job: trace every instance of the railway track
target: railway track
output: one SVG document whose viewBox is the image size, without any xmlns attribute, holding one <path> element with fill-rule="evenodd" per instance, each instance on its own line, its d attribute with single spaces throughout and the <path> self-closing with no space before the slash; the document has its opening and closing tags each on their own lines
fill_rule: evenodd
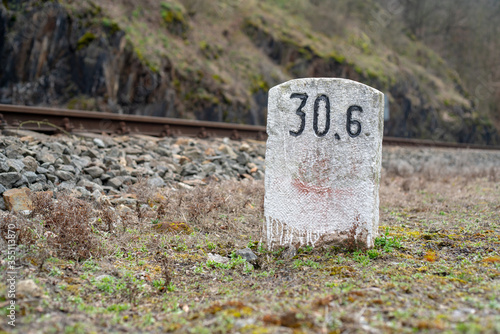
<svg viewBox="0 0 500 334">
<path fill-rule="evenodd" d="M 0 129 L 19 129 L 30 130 L 48 133 L 65 132 L 73 133 L 84 132 L 115 134 L 128 134 L 135 133 L 161 137 L 172 136 L 198 137 L 203 139 L 213 137 L 228 137 L 234 140 L 246 139 L 267 140 L 266 127 L 261 126 L 170 118 L 130 115 L 125 115 L 110 113 L 39 107 L 34 107 L 0 104 Z M 412 139 L 384 136 L 383 145 L 400 146 L 435 147 L 465 149 L 500 150 L 500 147 L 460 143 L 438 142 L 430 140 Z"/>
</svg>

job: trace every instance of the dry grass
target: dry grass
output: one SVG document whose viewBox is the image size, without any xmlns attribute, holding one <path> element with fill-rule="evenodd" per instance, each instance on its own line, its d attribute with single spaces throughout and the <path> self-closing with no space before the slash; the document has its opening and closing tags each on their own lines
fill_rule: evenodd
<svg viewBox="0 0 500 334">
<path fill-rule="evenodd" d="M 264 190 L 262 182 L 244 182 L 224 181 L 220 183 L 213 183 L 206 187 L 198 187 L 194 190 L 180 189 L 151 189 L 147 184 L 146 180 L 142 180 L 129 188 L 129 192 L 135 195 L 140 212 L 139 217 L 145 219 L 153 219 L 154 223 L 182 222 L 192 230 L 204 234 L 233 235 L 237 233 L 250 235 L 255 238 L 259 237 L 260 223 L 263 218 L 263 200 Z M 242 231 L 240 222 L 243 217 L 247 223 Z"/>
<path fill-rule="evenodd" d="M 105 201 L 99 204 L 87 203 L 65 196 L 57 199 L 45 198 L 38 203 L 31 218 L 8 214 L 5 221 L 14 221 L 20 229 L 19 279 L 32 278 L 46 293 L 47 299 L 19 300 L 20 325 L 15 327 L 18 333 L 64 332 L 197 332 L 206 333 L 371 332 L 498 332 L 498 302 L 495 295 L 499 288 L 500 183 L 485 178 L 441 177 L 429 181 L 425 175 L 415 174 L 409 177 L 386 176 L 381 187 L 381 226 L 374 250 L 350 251 L 336 248 L 324 249 L 300 248 L 292 258 L 283 255 L 290 250 L 267 251 L 263 244 L 259 246 L 264 191 L 262 182 L 232 182 L 214 183 L 193 190 L 149 189 L 144 180 L 128 190 L 137 200 L 137 205 L 111 207 Z M 230 254 L 236 250 L 249 246 L 259 257 L 259 269 Z M 229 258 L 226 265 L 207 260 L 208 252 Z M 40 267 L 36 253 L 43 248 L 49 253 Z M 76 243 L 71 252 L 60 243 L 64 241 Z M 76 225 L 89 229 L 86 236 L 75 229 Z M 50 232 L 59 237 L 43 238 Z M 87 244 L 91 256 L 83 251 Z M 23 230 L 36 232 L 23 235 Z"/>
<path fill-rule="evenodd" d="M 98 256 L 101 250 L 92 230 L 90 220 L 93 216 L 92 205 L 88 202 L 70 196 L 64 193 L 59 195 L 57 199 L 53 199 L 49 194 L 43 193 L 40 194 L 34 193 L 33 206 L 31 217 L 34 221 L 43 224 L 43 232 L 49 246 L 54 249 L 58 256 L 62 258 L 79 261 Z"/>
</svg>

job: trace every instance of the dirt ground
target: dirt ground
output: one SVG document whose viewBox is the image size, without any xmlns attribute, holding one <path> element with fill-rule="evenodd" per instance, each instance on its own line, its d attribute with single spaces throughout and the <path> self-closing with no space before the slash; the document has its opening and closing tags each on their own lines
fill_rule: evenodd
<svg viewBox="0 0 500 334">
<path fill-rule="evenodd" d="M 34 198 L 34 211 L 29 217 L 3 213 L 1 227 L 5 241 L 9 224 L 17 225 L 16 272 L 16 327 L 9 326 L 6 315 L 0 323 L 1 332 L 28 333 L 148 333 L 167 332 L 190 333 L 400 333 L 420 331 L 430 333 L 500 333 L 500 180 L 494 175 L 435 177 L 414 174 L 407 178 L 384 174 L 380 191 L 380 226 L 374 249 L 347 251 L 332 247 L 290 249 L 267 250 L 262 236 L 264 187 L 262 182 L 236 182 L 212 183 L 195 191 L 150 189 L 140 182 L 119 199 L 103 199 L 99 202 L 89 203 L 68 196 L 60 196 L 56 202 L 50 196 Z M 0 305 L 8 313 L 8 257 L 4 252 L 1 264 Z M 234 251 L 248 246 L 259 258 L 253 266 L 235 255 Z M 209 260 L 209 254 L 225 256 L 227 264 Z M 2 250 L 7 250 L 7 243 L 2 241 Z"/>
</svg>

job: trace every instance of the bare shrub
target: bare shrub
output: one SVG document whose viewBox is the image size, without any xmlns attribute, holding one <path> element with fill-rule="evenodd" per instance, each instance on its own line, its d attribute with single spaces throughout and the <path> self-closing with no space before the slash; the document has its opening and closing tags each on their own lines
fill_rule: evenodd
<svg viewBox="0 0 500 334">
<path fill-rule="evenodd" d="M 120 212 L 118 215 L 120 219 L 122 227 L 122 230 L 120 230 L 124 233 L 127 229 L 134 225 L 136 225 L 138 224 L 138 220 L 137 216 L 132 214 L 128 212 Z"/>
<path fill-rule="evenodd" d="M 89 221 L 92 213 L 92 209 L 89 203 L 82 200 L 71 197 L 65 193 L 61 195 L 55 200 L 42 193 L 34 193 L 32 216 L 38 220 L 42 221 L 47 239 L 48 245 L 54 248 L 58 255 L 64 258 L 76 260 L 86 259 L 99 253 L 99 245 L 92 231 Z"/>
<path fill-rule="evenodd" d="M 33 244 L 36 242 L 37 236 L 40 232 L 36 230 L 36 225 L 34 224 L 23 216 L 19 215 L 9 212 L 0 215 L 0 230 L 1 236 L 7 243 L 9 239 L 14 240 L 16 245 L 24 244 L 28 246 Z M 15 234 L 15 238 L 11 238 L 8 234 L 12 235 L 13 232 Z"/>
<path fill-rule="evenodd" d="M 139 293 L 139 290 L 132 277 L 133 276 L 125 276 L 124 281 L 126 286 L 125 293 L 126 298 L 130 304 L 135 305 L 137 304 L 137 297 Z"/>
<path fill-rule="evenodd" d="M 158 189 L 148 195 L 137 195 L 137 204 L 135 210 L 123 212 L 119 209 L 114 213 L 119 216 L 124 233 L 130 225 L 143 231 L 156 233 L 162 235 L 190 235 L 186 239 L 186 243 L 196 242 L 195 237 L 191 236 L 192 232 L 200 232 L 200 235 L 215 234 L 216 244 L 225 244 L 227 240 L 232 242 L 236 239 L 246 240 L 245 244 L 250 240 L 258 240 L 261 236 L 264 196 L 264 186 L 262 181 L 225 181 L 218 183 L 214 182 L 204 186 L 199 186 L 192 189 L 178 189 L 168 188 Z M 145 185 L 136 187 L 134 191 L 139 191 Z M 104 222 L 103 214 L 98 215 Z M 122 235 L 118 239 L 123 240 Z M 166 245 L 167 248 L 172 245 Z"/>
<path fill-rule="evenodd" d="M 53 199 L 53 192 L 32 192 L 30 196 L 32 203 L 32 208 L 31 217 L 42 216 L 46 216 L 51 214 L 54 209 L 55 203 Z"/>
<path fill-rule="evenodd" d="M 135 196 L 137 200 L 140 204 L 148 203 L 155 198 L 155 194 L 158 192 L 157 188 L 149 185 L 146 178 L 142 178 L 140 177 L 136 183 L 132 185 L 128 186 L 127 191 Z"/>
<path fill-rule="evenodd" d="M 46 259 L 47 259 L 51 256 L 52 252 L 48 244 L 47 240 L 51 235 L 44 232 L 43 226 L 35 221 L 26 218 L 25 216 L 8 212 L 10 213 L 0 214 L 0 232 L 2 237 L 8 245 L 9 240 L 14 240 L 16 246 L 24 246 L 24 251 L 28 252 L 19 256 L 23 259 L 25 255 L 29 254 L 29 258 L 32 263 L 37 265 L 39 270 L 41 270 Z M 12 238 L 12 233 L 14 233 L 16 237 Z"/>
<path fill-rule="evenodd" d="M 103 224 L 104 222 L 105 228 L 110 234 L 113 230 L 113 223 L 117 220 L 117 216 L 113 208 L 108 206 L 103 208 L 100 212 L 100 217 Z"/>
<path fill-rule="evenodd" d="M 161 267 L 163 280 L 164 280 L 164 287 L 166 287 L 171 284 L 172 278 L 172 271 L 170 262 L 168 256 L 163 253 L 157 253 L 155 257 L 155 259 Z"/>
<path fill-rule="evenodd" d="M 166 212 L 166 208 L 164 203 L 161 203 L 157 210 L 156 217 L 156 219 L 160 219 L 165 216 Z"/>
<path fill-rule="evenodd" d="M 184 189 L 178 190 L 167 190 L 164 195 L 165 199 L 160 203 L 162 218 L 172 221 L 184 221 L 194 229 L 204 233 L 211 233 L 215 232 L 219 235 L 239 235 L 243 234 L 257 238 L 260 238 L 261 222 L 263 218 L 264 188 L 262 181 L 245 182 L 231 181 L 225 181 L 218 183 L 211 183 L 206 186 L 188 190 Z"/>
<path fill-rule="evenodd" d="M 140 205 L 139 201 L 137 202 L 136 203 L 135 212 L 137 216 L 138 221 L 140 222 L 143 218 L 145 211 L 145 209 Z"/>
<path fill-rule="evenodd" d="M 187 215 L 188 219 L 200 225 L 210 213 L 222 207 L 225 203 L 228 197 L 225 197 L 217 187 L 212 188 L 204 187 L 197 187 L 196 189 L 186 194 L 186 200 Z"/>
</svg>

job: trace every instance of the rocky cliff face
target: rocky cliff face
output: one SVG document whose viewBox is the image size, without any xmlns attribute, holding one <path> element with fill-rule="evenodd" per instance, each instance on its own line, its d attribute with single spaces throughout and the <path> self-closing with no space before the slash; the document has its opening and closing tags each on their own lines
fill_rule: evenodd
<svg viewBox="0 0 500 334">
<path fill-rule="evenodd" d="M 265 21 L 265 14 L 258 16 L 240 13 L 241 19 L 233 18 L 213 41 L 196 29 L 204 29 L 200 16 L 188 12 L 179 4 L 161 3 L 161 33 L 157 35 L 151 29 L 151 42 L 143 33 L 139 39 L 132 28 L 137 20 L 115 16 L 111 5 L 100 7 L 88 1 L 84 7 L 71 2 L 6 1 L 0 8 L 0 103 L 14 104 L 60 106 L 68 108 L 107 111 L 129 114 L 195 118 L 207 120 L 264 124 L 266 118 L 267 90 L 276 84 L 295 77 L 339 77 L 357 80 L 379 89 L 389 95 L 391 117 L 384 127 L 387 135 L 465 142 L 496 144 L 500 143 L 499 135 L 492 125 L 474 116 L 474 111 L 461 87 L 458 79 L 452 84 L 444 82 L 457 98 L 450 100 L 434 98 L 443 88 L 432 80 L 426 80 L 425 75 L 405 67 L 397 58 L 387 63 L 389 68 L 398 68 L 387 72 L 363 69 L 346 54 L 336 53 L 326 54 L 313 45 L 315 38 L 298 40 L 291 33 L 275 34 L 273 25 Z M 168 38 L 162 53 L 155 48 L 156 38 Z M 243 58 L 250 53 L 256 53 L 253 57 Z M 144 14 L 145 21 L 150 22 L 149 17 Z M 156 55 L 153 62 L 150 54 Z"/>
<path fill-rule="evenodd" d="M 76 108 L 105 110 L 106 111 L 176 117 L 182 116 L 175 106 L 176 101 L 172 86 L 173 68 L 166 57 L 161 71 L 153 72 L 140 62 L 131 45 L 125 38 L 125 33 L 114 25 L 93 24 L 90 30 L 88 25 L 100 12 L 87 12 L 78 17 L 72 16 L 61 4 L 46 4 L 42 6 L 31 6 L 20 2 L 11 4 L 9 10 L 1 8 L 0 21 L 2 66 L 0 70 L 0 98 L 2 103 L 34 105 L 63 105 L 74 102 Z"/>
<path fill-rule="evenodd" d="M 253 21 L 247 21 L 243 29 L 254 42 L 256 46 L 262 49 L 275 63 L 288 68 L 290 74 L 294 77 L 337 77 L 346 78 L 365 83 L 382 91 L 389 97 L 390 118 L 385 124 L 384 133 L 391 136 L 413 138 L 430 138 L 438 140 L 463 142 L 468 143 L 500 143 L 500 138 L 496 129 L 489 123 L 483 123 L 479 120 L 472 117 L 473 107 L 466 105 L 452 105 L 438 101 L 429 97 L 429 89 L 437 94 L 437 86 L 433 91 L 432 87 L 422 87 L 423 83 L 410 71 L 402 69 L 399 75 L 389 80 L 377 74 L 361 71 L 353 64 L 338 56 L 324 56 L 307 46 L 298 46 L 289 40 L 278 40 L 260 24 Z M 463 93 L 463 89 L 458 82 L 453 88 Z M 449 120 L 444 120 L 443 114 L 447 115 Z"/>
<path fill-rule="evenodd" d="M 186 109 L 196 109 L 198 117 L 203 119 L 224 120 L 217 115 L 217 106 L 201 98 L 194 101 L 181 101 L 178 95 L 184 91 L 189 91 L 198 85 L 212 92 L 216 97 L 223 94 L 218 90 L 199 78 L 199 74 L 187 77 L 177 71 L 167 56 L 162 57 L 160 68 L 151 69 L 127 38 L 125 32 L 105 18 L 98 7 L 72 15 L 62 4 L 50 3 L 40 6 L 20 2 L 11 3 L 8 10 L 4 7 L 0 7 L 0 48 L 2 63 L 0 70 L 0 102 L 10 104 L 64 106 L 74 109 L 83 109 L 107 111 L 120 113 L 172 117 L 184 117 Z M 231 107 L 235 109 L 235 113 L 246 114 L 236 102 Z"/>
</svg>

